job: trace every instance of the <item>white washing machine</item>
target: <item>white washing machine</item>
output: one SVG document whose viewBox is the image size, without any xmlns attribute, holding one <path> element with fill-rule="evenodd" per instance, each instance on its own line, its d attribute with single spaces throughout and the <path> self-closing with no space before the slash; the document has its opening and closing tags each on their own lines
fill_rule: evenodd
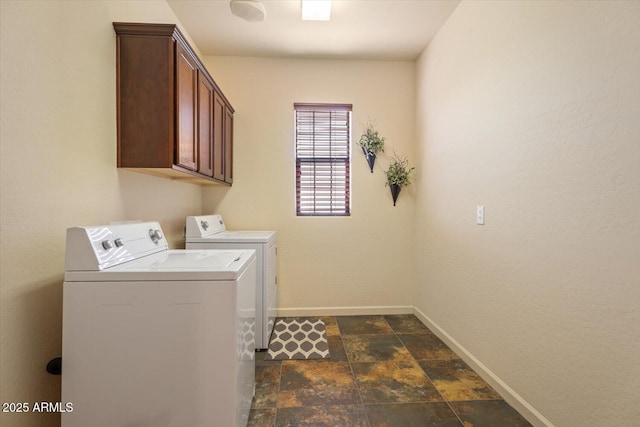
<svg viewBox="0 0 640 427">
<path fill-rule="evenodd" d="M 255 366 L 254 342 L 255 324 L 255 250 L 204 251 L 200 250 L 170 250 L 157 222 L 134 223 L 91 227 L 74 227 L 67 230 L 65 278 L 63 298 L 62 401 L 72 405 L 72 410 L 62 414 L 62 427 L 123 427 L 246 426 L 254 390 Z"/>
<path fill-rule="evenodd" d="M 256 285 L 256 349 L 267 349 L 277 313 L 278 296 L 277 279 L 277 231 L 227 231 L 221 215 L 187 216 L 185 235 L 187 249 L 252 249 L 256 251 L 257 280 Z"/>
</svg>

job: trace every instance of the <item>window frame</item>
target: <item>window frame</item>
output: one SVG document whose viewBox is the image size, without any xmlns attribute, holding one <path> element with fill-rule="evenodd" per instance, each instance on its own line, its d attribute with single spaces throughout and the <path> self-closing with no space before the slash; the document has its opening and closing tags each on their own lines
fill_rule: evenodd
<svg viewBox="0 0 640 427">
<path fill-rule="evenodd" d="M 351 216 L 351 152 L 352 130 L 352 104 L 318 103 L 294 103 L 294 146 L 296 165 L 296 217 Z M 342 118 L 334 120 L 333 113 L 343 116 L 346 111 L 346 127 Z M 304 124 L 305 120 L 313 120 L 313 128 L 309 130 L 309 124 Z M 313 190 L 307 190 L 305 197 L 304 185 L 313 186 Z M 315 117 L 319 113 L 319 124 L 316 128 Z M 315 189 L 318 183 L 324 190 Z M 304 126 L 307 132 L 300 132 Z M 330 119 L 325 118 L 328 111 Z M 334 151 L 341 154 L 334 156 Z"/>
</svg>

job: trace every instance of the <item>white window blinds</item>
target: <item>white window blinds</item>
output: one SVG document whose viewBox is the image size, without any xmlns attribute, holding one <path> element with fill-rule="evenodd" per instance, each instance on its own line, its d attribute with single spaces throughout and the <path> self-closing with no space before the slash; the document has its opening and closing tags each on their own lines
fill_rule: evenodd
<svg viewBox="0 0 640 427">
<path fill-rule="evenodd" d="M 352 106 L 348 104 L 307 104 L 295 103 L 294 107 L 295 113 L 296 169 L 296 208 L 298 216 L 348 216 L 350 212 L 350 164 L 351 114 Z"/>
</svg>

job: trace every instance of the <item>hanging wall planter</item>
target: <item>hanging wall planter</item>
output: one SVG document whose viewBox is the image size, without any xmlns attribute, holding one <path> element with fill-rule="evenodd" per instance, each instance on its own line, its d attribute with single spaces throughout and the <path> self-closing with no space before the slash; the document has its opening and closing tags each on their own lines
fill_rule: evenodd
<svg viewBox="0 0 640 427">
<path fill-rule="evenodd" d="M 396 207 L 396 202 L 402 187 L 400 185 L 396 184 L 389 184 L 393 200 L 394 207 L 395 205 Z"/>
<path fill-rule="evenodd" d="M 365 155 L 369 166 L 371 171 L 371 173 L 373 173 L 373 169 L 376 158 L 376 154 L 369 153 L 363 146 L 362 148 L 363 152 Z"/>
<path fill-rule="evenodd" d="M 365 155 L 372 174 L 373 172 L 373 168 L 375 161 L 377 152 L 384 152 L 385 138 L 380 136 L 377 130 L 374 129 L 372 124 L 370 122 L 367 126 L 358 143 L 362 148 L 363 152 Z"/>
<path fill-rule="evenodd" d="M 410 179 L 409 175 L 416 167 L 410 167 L 406 157 L 399 157 L 395 152 L 394 157 L 386 172 L 387 180 L 386 184 L 390 187 L 393 200 L 395 206 L 399 194 L 402 188 L 410 184 Z"/>
</svg>

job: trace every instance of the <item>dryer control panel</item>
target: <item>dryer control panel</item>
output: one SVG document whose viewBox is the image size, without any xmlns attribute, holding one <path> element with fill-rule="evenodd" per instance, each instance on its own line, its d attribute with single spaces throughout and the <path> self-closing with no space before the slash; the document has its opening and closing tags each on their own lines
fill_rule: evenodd
<svg viewBox="0 0 640 427">
<path fill-rule="evenodd" d="M 221 215 L 217 214 L 212 215 L 192 216 L 187 216 L 186 223 L 185 238 L 200 238 L 213 235 L 227 230 Z"/>
</svg>

